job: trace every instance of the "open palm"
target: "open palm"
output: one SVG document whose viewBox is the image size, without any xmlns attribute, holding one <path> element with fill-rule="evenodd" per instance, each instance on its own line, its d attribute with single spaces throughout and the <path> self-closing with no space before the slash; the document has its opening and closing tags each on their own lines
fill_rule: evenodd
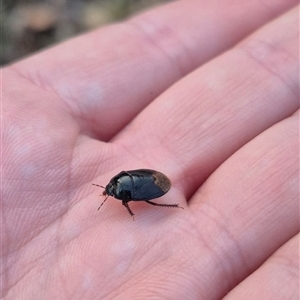
<svg viewBox="0 0 300 300">
<path fill-rule="evenodd" d="M 196 1 L 179 1 L 147 12 L 122 24 L 110 26 L 84 35 L 3 69 L 2 140 L 3 175 L 2 190 L 2 291 L 4 299 L 220 299 L 228 293 L 227 299 L 294 299 L 297 289 L 298 231 L 298 146 L 297 111 L 298 107 L 297 38 L 297 8 L 290 10 L 297 2 L 288 0 L 262 8 L 260 2 L 254 3 L 206 4 Z M 130 206 L 135 214 L 134 222 L 120 201 L 110 197 L 98 212 L 98 205 L 103 201 L 102 190 L 91 183 L 106 185 L 112 177 L 121 171 L 140 168 L 156 169 L 167 175 L 173 181 L 171 190 L 155 202 L 168 204 L 179 203 L 185 210 L 150 206 L 143 202 L 131 202 Z"/>
</svg>

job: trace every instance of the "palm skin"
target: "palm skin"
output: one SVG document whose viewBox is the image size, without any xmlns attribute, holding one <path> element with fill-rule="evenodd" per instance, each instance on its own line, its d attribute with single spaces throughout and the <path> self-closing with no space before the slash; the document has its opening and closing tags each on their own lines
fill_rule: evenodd
<svg viewBox="0 0 300 300">
<path fill-rule="evenodd" d="M 298 143 L 297 112 L 299 105 L 297 66 L 297 15 L 296 0 L 273 5 L 271 10 L 262 9 L 259 3 L 253 5 L 232 3 L 221 9 L 218 4 L 205 5 L 198 1 L 179 1 L 147 12 L 124 23 L 98 30 L 72 40 L 3 69 L 2 126 L 2 294 L 4 299 L 221 299 L 297 299 L 298 273 Z M 171 179 L 172 189 L 156 203 L 179 203 L 185 210 L 154 207 L 142 202 L 129 204 L 136 215 L 134 222 L 119 200 L 109 198 L 99 212 L 102 191 L 91 183 L 106 185 L 113 176 L 121 171 L 141 168 L 155 169 L 164 173 Z"/>
</svg>

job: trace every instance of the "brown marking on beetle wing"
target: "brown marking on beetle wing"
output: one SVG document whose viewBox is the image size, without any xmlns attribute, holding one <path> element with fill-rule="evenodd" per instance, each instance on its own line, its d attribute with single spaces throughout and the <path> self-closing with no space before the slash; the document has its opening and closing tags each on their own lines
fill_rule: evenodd
<svg viewBox="0 0 300 300">
<path fill-rule="evenodd" d="M 160 187 L 164 193 L 166 193 L 170 190 L 171 184 L 170 180 L 163 174 L 159 172 L 156 172 L 151 175 L 154 177 L 154 181 L 156 185 Z"/>
</svg>

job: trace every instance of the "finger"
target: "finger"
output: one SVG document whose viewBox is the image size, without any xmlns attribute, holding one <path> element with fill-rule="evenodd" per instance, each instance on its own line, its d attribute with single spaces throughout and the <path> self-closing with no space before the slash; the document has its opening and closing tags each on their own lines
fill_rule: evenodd
<svg viewBox="0 0 300 300">
<path fill-rule="evenodd" d="M 242 6 L 239 0 L 229 2 L 214 1 L 208 5 L 202 1 L 180 1 L 153 10 L 122 24 L 108 27 L 77 38 L 55 48 L 14 65 L 15 69 L 33 82 L 58 94 L 81 125 L 83 131 L 92 131 L 107 140 L 115 134 L 159 94 L 180 78 L 203 63 L 232 46 L 249 33 L 296 4 L 296 0 L 276 1 L 270 2 L 268 8 L 262 8 L 261 1 L 244 2 Z"/>
<path fill-rule="evenodd" d="M 292 114 L 299 107 L 298 84 L 298 31 L 297 27 L 298 11 L 295 9 L 258 31 L 238 46 L 194 72 L 179 82 L 138 116 L 116 139 L 116 143 L 131 154 L 137 162 L 146 162 L 149 166 L 162 165 L 166 174 L 172 174 L 173 183 L 177 180 L 177 186 L 183 189 L 188 198 L 214 170 L 227 158 L 243 145 L 269 127 Z M 146 124 L 145 120 L 151 120 L 151 124 Z"/>
<path fill-rule="evenodd" d="M 208 265 L 199 263 L 201 267 L 207 270 L 206 277 L 210 280 L 206 285 L 221 286 L 224 293 L 241 282 L 246 277 L 254 271 L 279 248 L 291 238 L 299 232 L 299 206 L 298 199 L 299 175 L 298 156 L 299 134 L 297 126 L 298 122 L 298 114 L 293 116 L 275 125 L 250 142 L 231 157 L 220 167 L 209 178 L 192 200 L 190 206 L 193 213 L 194 230 L 199 233 L 199 239 L 204 251 L 200 254 L 211 258 L 206 260 L 213 262 Z"/>
<path fill-rule="evenodd" d="M 247 299 L 251 294 L 251 299 L 264 300 L 268 300 L 297 299 L 297 295 L 299 295 L 299 236 L 298 234 L 284 245 L 273 255 L 257 270 L 241 283 L 224 298 L 224 300 Z"/>
</svg>

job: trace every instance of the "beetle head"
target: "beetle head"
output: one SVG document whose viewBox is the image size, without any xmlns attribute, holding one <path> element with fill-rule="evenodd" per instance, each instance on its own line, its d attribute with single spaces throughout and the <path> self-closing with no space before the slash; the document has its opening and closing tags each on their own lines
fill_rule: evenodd
<svg viewBox="0 0 300 300">
<path fill-rule="evenodd" d="M 110 182 L 105 188 L 104 192 L 103 190 L 103 195 L 114 196 L 115 194 L 115 184 Z"/>
</svg>

